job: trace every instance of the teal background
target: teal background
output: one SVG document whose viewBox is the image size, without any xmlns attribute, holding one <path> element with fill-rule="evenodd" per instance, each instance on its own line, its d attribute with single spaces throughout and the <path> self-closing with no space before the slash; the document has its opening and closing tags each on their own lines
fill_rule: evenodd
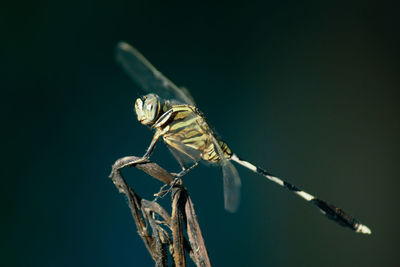
<svg viewBox="0 0 400 267">
<path fill-rule="evenodd" d="M 329 221 L 299 198 L 238 166 L 243 185 L 241 208 L 235 215 L 223 211 L 222 180 L 220 170 L 202 165 L 184 179 L 194 202 L 213 266 L 397 266 L 399 231 L 398 223 L 399 153 L 399 45 L 398 4 L 387 1 L 251 1 L 239 2 L 95 1 L 71 1 L 3 2 L 0 11 L 1 42 L 2 142 L 1 242 L 2 266 L 153 266 L 152 261 L 137 233 L 125 201 L 107 177 L 114 161 L 121 156 L 143 154 L 153 134 L 136 120 L 133 110 L 134 99 L 142 93 L 114 61 L 114 47 L 120 39 L 130 42 L 175 83 L 188 87 L 210 122 L 238 155 L 348 211 L 372 229 L 372 236 L 358 235 Z M 143 196 L 149 198 L 161 185 L 139 171 L 133 169 L 123 172 L 129 182 Z M 152 159 L 173 172 L 179 169 L 163 144 L 159 144 Z"/>
</svg>

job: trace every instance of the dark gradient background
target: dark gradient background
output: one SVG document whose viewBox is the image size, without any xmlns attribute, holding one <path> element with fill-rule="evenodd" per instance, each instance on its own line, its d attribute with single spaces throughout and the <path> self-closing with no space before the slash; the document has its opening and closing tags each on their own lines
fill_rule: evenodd
<svg viewBox="0 0 400 267">
<path fill-rule="evenodd" d="M 148 1 L 28 1 L 3 3 L 0 11 L 1 39 L 2 177 L 1 266 L 153 266 L 152 261 L 137 233 L 125 201 L 107 177 L 114 160 L 125 155 L 142 155 L 153 134 L 137 122 L 132 106 L 140 91 L 114 61 L 114 47 L 119 40 L 125 40 L 137 47 L 150 61 L 173 81 L 190 89 L 199 107 L 236 153 L 353 214 L 373 230 L 371 237 L 356 234 L 329 221 L 299 198 L 238 166 L 243 185 L 241 208 L 235 215 L 223 211 L 222 180 L 220 170 L 202 165 L 184 179 L 192 196 L 212 262 L 216 266 L 393 266 L 398 264 L 399 225 L 399 44 L 398 5 L 382 1 L 292 1 L 224 3 Z M 142 196 L 149 198 L 161 185 L 135 169 L 124 172 L 128 180 Z M 179 169 L 163 144 L 159 144 L 152 159 L 173 172 Z"/>
</svg>

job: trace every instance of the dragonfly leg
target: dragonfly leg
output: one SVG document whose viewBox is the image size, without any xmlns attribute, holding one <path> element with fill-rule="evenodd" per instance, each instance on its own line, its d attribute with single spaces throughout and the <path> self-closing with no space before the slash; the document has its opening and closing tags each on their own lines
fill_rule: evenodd
<svg viewBox="0 0 400 267">
<path fill-rule="evenodd" d="M 155 197 L 153 201 L 155 202 L 156 201 L 160 198 L 162 198 L 172 191 L 172 188 L 177 184 L 181 184 L 181 179 L 178 177 L 176 177 L 170 184 L 166 184 L 164 185 L 160 188 L 158 193 L 154 194 Z M 168 189 L 164 189 L 168 186 L 170 187 Z"/>
<path fill-rule="evenodd" d="M 176 180 L 183 177 L 184 176 L 188 173 L 193 169 L 198 166 L 199 162 L 197 160 L 193 165 L 188 168 L 182 168 L 182 171 L 177 174 L 176 173 L 176 178 L 174 179 Z M 173 185 L 174 184 L 177 182 L 174 181 Z"/>
<path fill-rule="evenodd" d="M 161 132 L 157 131 L 154 135 L 152 140 L 144 155 L 140 158 L 126 163 L 118 167 L 120 168 L 117 169 L 121 169 L 128 166 L 132 166 L 148 162 L 149 159 L 151 155 L 154 150 L 156 144 L 158 140 L 162 134 Z"/>
<path fill-rule="evenodd" d="M 176 184 L 180 183 L 182 177 L 184 176 L 197 166 L 199 165 L 199 163 L 198 161 L 188 168 L 184 168 L 184 166 L 182 170 L 180 173 L 174 175 L 175 177 L 175 179 L 169 184 L 169 188 L 170 189 L 164 190 L 168 185 L 168 184 L 163 185 L 160 189 L 158 193 L 154 194 L 155 198 L 153 201 L 157 201 L 158 198 L 162 198 L 169 193 Z"/>
<path fill-rule="evenodd" d="M 155 197 L 153 201 L 154 202 L 158 200 L 158 198 L 163 198 L 170 190 L 171 189 L 165 190 L 164 190 L 168 185 L 169 184 L 165 184 L 159 189 L 158 193 L 155 193 L 154 195 Z"/>
</svg>

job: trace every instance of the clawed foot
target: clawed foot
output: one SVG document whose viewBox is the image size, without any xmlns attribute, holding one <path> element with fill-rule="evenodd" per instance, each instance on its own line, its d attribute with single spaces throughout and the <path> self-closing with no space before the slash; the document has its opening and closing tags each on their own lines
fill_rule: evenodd
<svg viewBox="0 0 400 267">
<path fill-rule="evenodd" d="M 197 166 L 198 166 L 198 162 L 196 162 L 190 167 L 185 169 L 181 169 L 183 170 L 177 174 L 173 174 L 175 178 L 170 184 L 166 184 L 161 187 L 158 193 L 154 194 L 155 198 L 153 201 L 157 201 L 159 199 L 157 198 L 162 198 L 166 195 L 171 192 L 173 187 L 177 184 L 181 184 L 181 178 L 184 176 L 194 168 Z M 169 188 L 165 190 L 165 189 L 168 185 L 169 187 Z"/>
<path fill-rule="evenodd" d="M 179 176 L 178 177 L 179 173 L 174 180 L 169 184 L 166 184 L 161 187 L 158 193 L 154 194 L 155 198 L 153 201 L 157 201 L 159 199 L 157 198 L 162 198 L 172 191 L 172 188 L 177 184 L 182 182 L 180 182 L 181 180 Z M 163 189 L 167 187 L 169 186 L 169 188 L 167 189 Z"/>
<path fill-rule="evenodd" d="M 176 177 L 181 178 L 184 176 L 193 169 L 197 166 L 198 166 L 199 163 L 197 162 L 196 161 L 193 165 L 188 168 L 182 169 L 183 170 L 179 173 L 175 175 Z"/>
</svg>

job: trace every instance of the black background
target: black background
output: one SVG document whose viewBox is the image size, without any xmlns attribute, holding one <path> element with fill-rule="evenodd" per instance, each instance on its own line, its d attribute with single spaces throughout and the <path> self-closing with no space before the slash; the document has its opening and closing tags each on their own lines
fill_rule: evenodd
<svg viewBox="0 0 400 267">
<path fill-rule="evenodd" d="M 2 263 L 7 266 L 152 266 L 152 261 L 137 233 L 125 201 L 107 177 L 114 160 L 125 155 L 142 155 L 151 139 L 152 133 L 137 122 L 132 105 L 141 92 L 114 61 L 114 47 L 118 41 L 125 40 L 137 47 L 154 65 L 176 83 L 188 87 L 210 122 L 238 155 L 259 165 L 353 214 L 372 229 L 372 236 L 356 234 L 329 221 L 297 197 L 238 166 L 243 185 L 241 208 L 235 215 L 223 211 L 222 180 L 220 170 L 202 165 L 184 179 L 193 198 L 211 260 L 217 266 L 392 266 L 397 263 L 399 232 L 398 222 L 399 154 L 399 119 L 398 115 L 399 57 L 398 5 L 382 1 L 302 1 L 246 2 L 88 1 L 16 1 L 2 4 L 0 11 L 1 38 L 2 146 Z M 148 198 L 162 186 L 139 171 L 128 170 L 123 173 L 139 193 Z M 178 166 L 161 143 L 152 158 L 171 171 L 178 171 Z"/>
</svg>

